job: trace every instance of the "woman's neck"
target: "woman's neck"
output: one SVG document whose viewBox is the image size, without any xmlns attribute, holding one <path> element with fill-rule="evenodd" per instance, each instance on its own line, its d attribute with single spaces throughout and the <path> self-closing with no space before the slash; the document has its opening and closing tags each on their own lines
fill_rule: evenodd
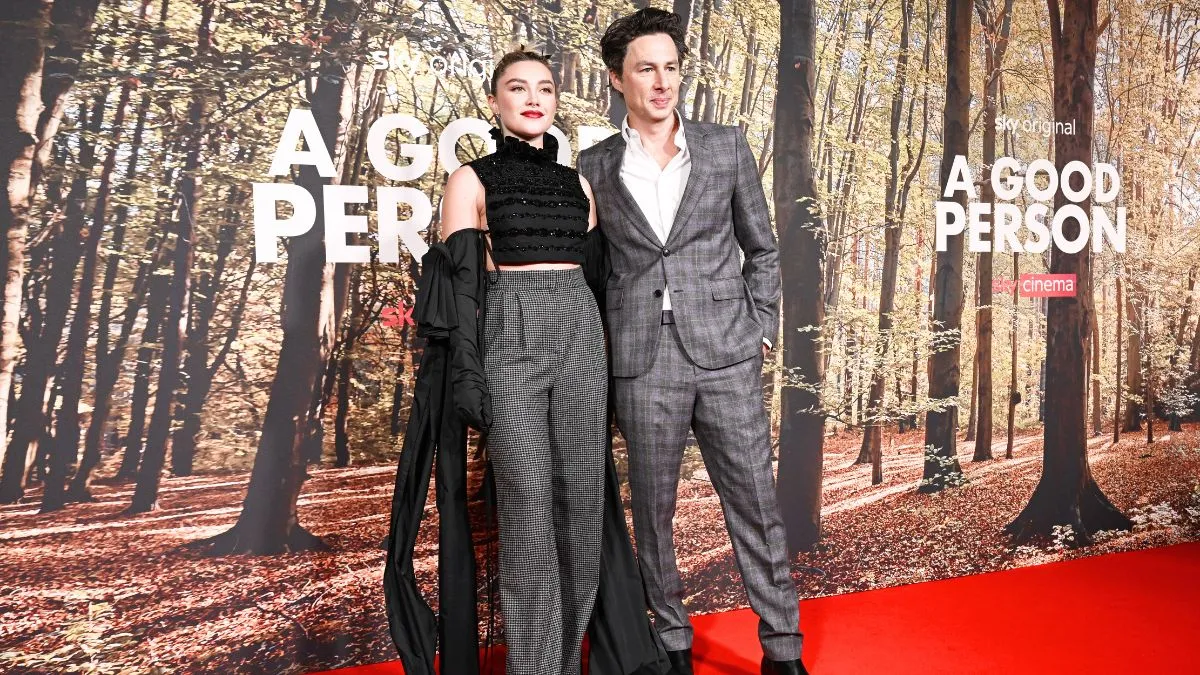
<svg viewBox="0 0 1200 675">
<path fill-rule="evenodd" d="M 505 137 L 509 137 L 528 144 L 532 146 L 540 149 L 544 148 L 544 133 L 540 134 L 532 138 L 527 138 L 504 129 L 502 133 Z"/>
</svg>

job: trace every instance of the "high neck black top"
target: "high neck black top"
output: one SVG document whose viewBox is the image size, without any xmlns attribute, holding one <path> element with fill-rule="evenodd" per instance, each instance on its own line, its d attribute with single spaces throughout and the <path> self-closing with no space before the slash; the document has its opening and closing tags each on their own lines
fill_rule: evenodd
<svg viewBox="0 0 1200 675">
<path fill-rule="evenodd" d="M 497 144 L 496 151 L 470 163 L 485 189 L 487 226 L 492 238 L 492 259 L 497 264 L 519 264 L 549 262 L 583 263 L 585 242 L 589 225 L 590 202 L 582 188 L 577 170 L 557 163 L 558 143 L 553 135 L 543 134 L 543 148 L 538 148 L 516 137 L 502 135 L 499 129 L 492 128 L 491 133 Z"/>
</svg>

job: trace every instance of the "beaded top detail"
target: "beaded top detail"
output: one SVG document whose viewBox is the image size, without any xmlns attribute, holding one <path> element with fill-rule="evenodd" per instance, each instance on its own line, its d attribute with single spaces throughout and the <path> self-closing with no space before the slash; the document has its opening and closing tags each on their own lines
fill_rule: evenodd
<svg viewBox="0 0 1200 675">
<path fill-rule="evenodd" d="M 490 133 L 496 141 L 497 151 L 470 163 L 485 189 L 487 226 L 492 238 L 492 257 L 496 264 L 515 264 L 549 262 L 583 263 L 589 221 L 590 203 L 575 169 L 557 163 L 558 143 L 553 135 L 543 134 L 543 148 L 538 148 L 519 138 L 502 135 L 499 129 L 493 128 Z"/>
</svg>

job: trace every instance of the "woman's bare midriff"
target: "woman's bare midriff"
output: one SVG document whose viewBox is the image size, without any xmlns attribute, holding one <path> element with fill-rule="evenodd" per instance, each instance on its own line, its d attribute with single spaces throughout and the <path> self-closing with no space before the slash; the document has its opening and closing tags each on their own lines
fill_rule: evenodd
<svg viewBox="0 0 1200 675">
<path fill-rule="evenodd" d="M 501 271 L 532 270 L 562 270 L 580 267 L 578 263 L 531 263 L 519 265 L 502 265 L 497 268 Z M 489 271 L 496 271 L 497 266 L 490 264 L 488 266 Z"/>
</svg>

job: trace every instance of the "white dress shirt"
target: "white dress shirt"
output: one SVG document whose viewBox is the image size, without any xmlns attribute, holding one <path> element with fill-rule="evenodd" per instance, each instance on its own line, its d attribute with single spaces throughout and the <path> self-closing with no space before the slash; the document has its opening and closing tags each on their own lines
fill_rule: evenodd
<svg viewBox="0 0 1200 675">
<path fill-rule="evenodd" d="M 639 133 L 628 125 L 628 117 L 623 121 L 621 131 L 626 142 L 620 173 L 621 181 L 629 191 L 662 244 L 666 243 L 691 170 L 691 159 L 686 143 L 682 122 L 676 110 L 676 122 L 678 127 L 673 139 L 678 151 L 665 166 L 660 168 L 658 162 L 643 145 Z M 671 310 L 669 289 L 663 288 L 663 310 Z"/>
</svg>

